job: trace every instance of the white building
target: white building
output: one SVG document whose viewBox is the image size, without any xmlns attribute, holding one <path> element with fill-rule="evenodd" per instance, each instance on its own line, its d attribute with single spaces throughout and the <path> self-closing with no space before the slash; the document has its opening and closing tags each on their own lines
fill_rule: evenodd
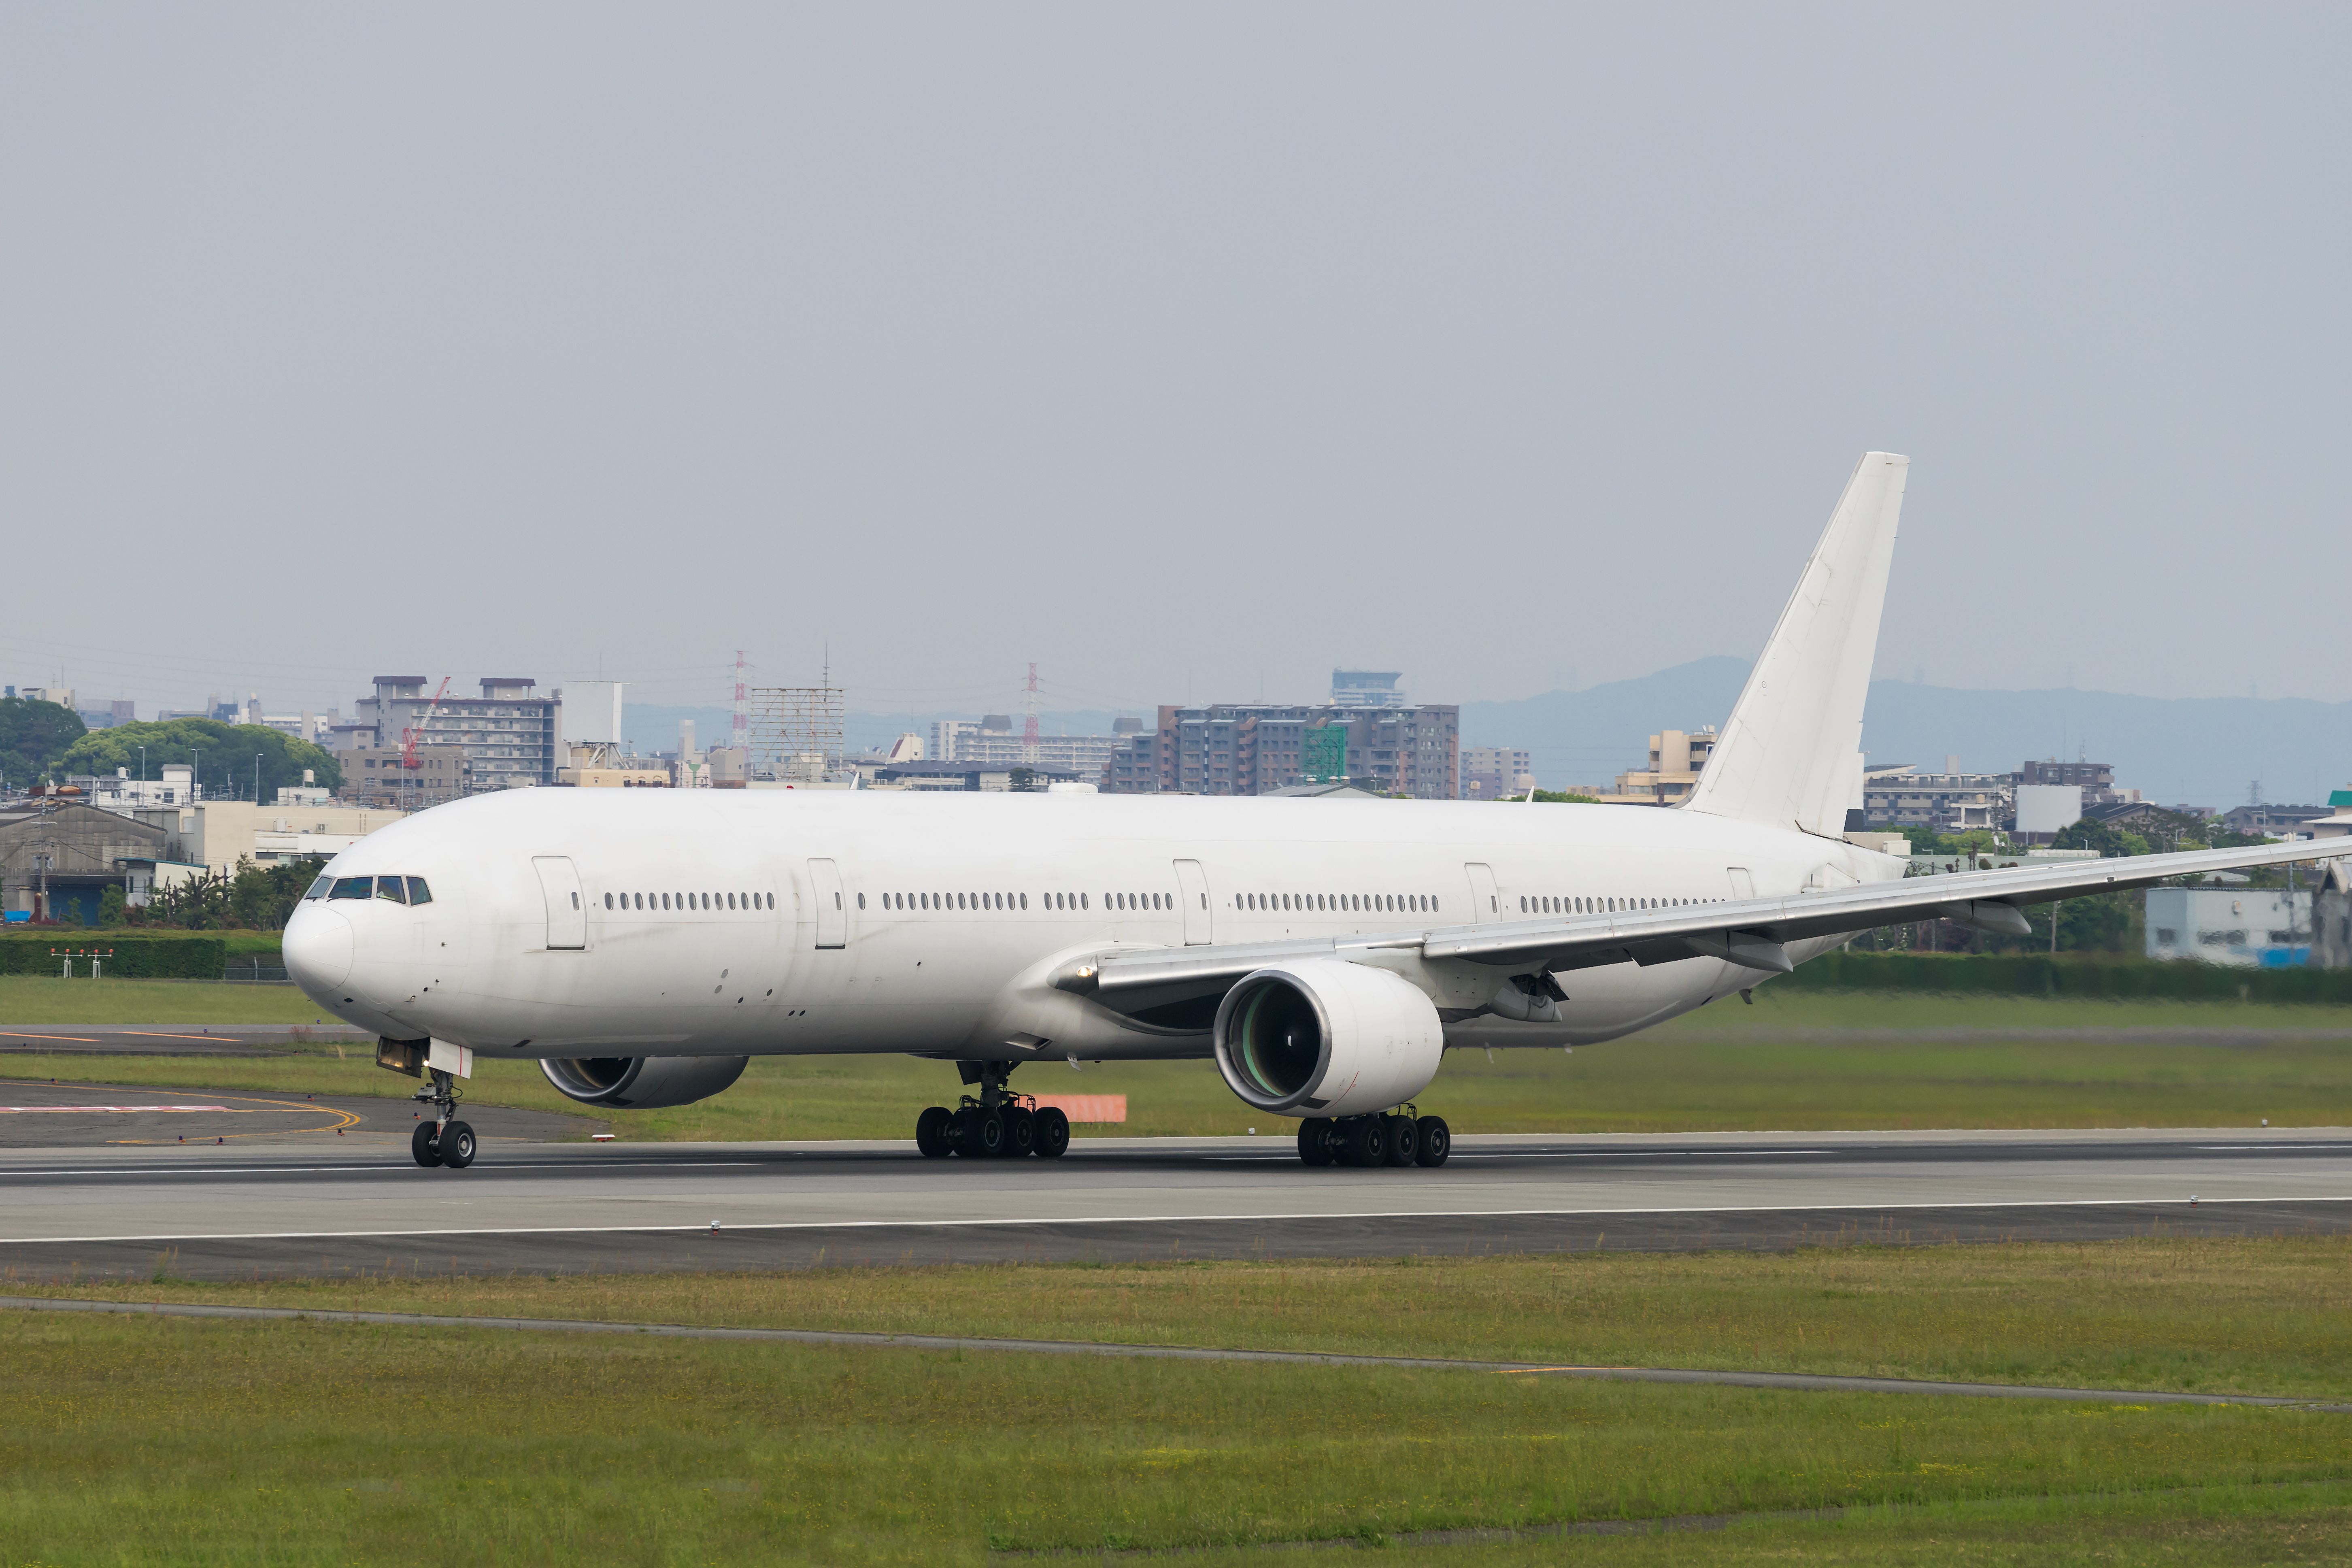
<svg viewBox="0 0 2352 1568">
<path fill-rule="evenodd" d="M 1502 747 L 1463 747 L 1460 752 L 1461 799 L 1492 799 L 1525 793 L 1538 786 L 1532 770 L 1531 753 L 1528 750 Z"/>
<path fill-rule="evenodd" d="M 202 797 L 200 787 L 193 784 L 191 764 L 173 763 L 161 766 L 159 780 L 132 780 L 127 768 L 118 768 L 114 775 L 79 775 L 68 778 L 67 786 L 80 789 L 83 803 L 126 816 L 137 810 L 184 805 Z"/>
<path fill-rule="evenodd" d="M 2192 961 L 2249 968 L 2293 967 L 2308 963 L 2312 935 L 2313 893 L 2302 890 L 2167 887 L 2148 889 L 2146 896 L 2147 956 L 2152 960 Z"/>
</svg>

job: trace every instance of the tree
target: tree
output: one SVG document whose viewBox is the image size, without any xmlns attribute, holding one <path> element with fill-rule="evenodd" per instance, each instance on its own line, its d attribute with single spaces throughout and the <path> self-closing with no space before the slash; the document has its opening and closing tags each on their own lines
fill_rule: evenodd
<svg viewBox="0 0 2352 1568">
<path fill-rule="evenodd" d="M 87 734 L 87 727 L 78 715 L 58 703 L 9 697 L 0 699 L 0 777 L 10 786 L 19 788 L 64 771 L 59 764 L 71 747 Z"/>
<path fill-rule="evenodd" d="M 104 926 L 119 926 L 125 922 L 126 898 L 123 889 L 118 884 L 110 884 L 101 894 L 100 909 L 100 923 Z"/>
<path fill-rule="evenodd" d="M 197 780 L 208 799 L 253 799 L 256 786 L 256 759 L 258 752 L 261 801 L 273 802 L 278 787 L 301 784 L 303 771 L 311 770 L 318 784 L 333 790 L 341 784 L 341 770 L 330 752 L 266 726 L 235 725 L 210 720 L 184 719 L 160 722 L 137 722 L 84 733 L 67 749 L 58 765 L 61 773 L 106 775 L 126 767 L 138 777 L 143 746 L 147 779 L 153 780 L 165 763 L 189 763 L 201 769 Z"/>
<path fill-rule="evenodd" d="M 2085 818 L 2057 833 L 2053 841 L 2053 848 L 2096 849 L 2103 858 L 2142 856 L 2151 853 L 2149 843 L 2139 835 Z"/>
<path fill-rule="evenodd" d="M 207 873 L 158 889 L 140 916 L 139 923 L 196 930 L 237 927 L 260 930 L 282 930 L 307 889 L 323 869 L 324 860 L 313 858 L 263 867 L 246 858 L 239 860 L 233 877 Z"/>
<path fill-rule="evenodd" d="M 1574 804 L 1599 804 L 1593 796 L 1570 792 L 1547 791 L 1538 789 L 1534 792 L 1535 803 Z M 1526 804 L 1528 796 L 1524 792 L 1515 795 L 1507 795 L 1491 797 L 1496 802 Z"/>
</svg>

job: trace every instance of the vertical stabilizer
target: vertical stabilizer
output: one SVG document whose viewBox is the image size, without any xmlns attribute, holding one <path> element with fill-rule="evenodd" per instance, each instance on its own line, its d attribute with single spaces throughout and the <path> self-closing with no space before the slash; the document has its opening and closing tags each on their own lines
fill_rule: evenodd
<svg viewBox="0 0 2352 1568">
<path fill-rule="evenodd" d="M 1856 467 L 1686 805 L 1691 810 L 1834 837 L 1843 831 L 1847 809 L 1862 801 L 1861 728 L 1907 471 L 1907 457 L 1870 451 Z"/>
</svg>

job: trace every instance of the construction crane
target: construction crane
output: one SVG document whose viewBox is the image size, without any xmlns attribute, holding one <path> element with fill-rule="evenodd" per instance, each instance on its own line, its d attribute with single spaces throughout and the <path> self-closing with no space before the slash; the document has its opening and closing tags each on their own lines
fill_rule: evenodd
<svg viewBox="0 0 2352 1568">
<path fill-rule="evenodd" d="M 414 806 L 413 794 L 416 781 L 410 775 L 422 765 L 417 754 L 418 744 L 446 692 L 453 677 L 445 677 L 430 703 L 415 725 L 403 729 L 403 752 L 400 765 L 403 770 L 403 779 L 412 796 L 408 805 Z"/>
</svg>

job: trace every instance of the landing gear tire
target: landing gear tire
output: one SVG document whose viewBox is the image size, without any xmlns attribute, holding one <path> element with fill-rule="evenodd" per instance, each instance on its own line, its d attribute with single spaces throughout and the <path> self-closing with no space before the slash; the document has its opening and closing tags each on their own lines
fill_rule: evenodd
<svg viewBox="0 0 2352 1568">
<path fill-rule="evenodd" d="M 463 1169 L 474 1163 L 477 1152 L 476 1133 L 467 1122 L 452 1121 L 444 1126 L 437 1145 L 440 1164 L 451 1169 Z"/>
<path fill-rule="evenodd" d="M 1006 1139 L 1006 1129 L 1003 1118 L 996 1110 L 979 1108 L 967 1108 L 957 1114 L 959 1123 L 955 1152 L 967 1158 L 995 1158 L 1003 1153 Z"/>
<path fill-rule="evenodd" d="M 1389 1146 L 1383 1116 L 1366 1115 L 1348 1119 L 1340 1124 L 1339 1156 L 1343 1163 L 1357 1168 L 1377 1167 L 1384 1163 Z"/>
<path fill-rule="evenodd" d="M 1033 1114 L 1034 1137 L 1033 1152 L 1041 1159 L 1059 1159 L 1066 1150 L 1070 1137 L 1069 1123 L 1066 1113 L 1057 1108 L 1045 1106 Z"/>
<path fill-rule="evenodd" d="M 1005 1128 L 1004 1144 L 1000 1152 L 1003 1158 L 1027 1157 L 1034 1148 L 1034 1119 L 1033 1113 L 1024 1107 L 1014 1105 L 1003 1108 L 998 1113 Z"/>
<path fill-rule="evenodd" d="M 1418 1119 L 1418 1144 L 1413 1156 L 1414 1163 L 1424 1168 L 1434 1168 L 1444 1164 L 1450 1152 L 1450 1129 L 1442 1118 L 1431 1116 Z"/>
<path fill-rule="evenodd" d="M 934 1106 L 920 1111 L 916 1124 L 915 1141 L 921 1156 L 929 1159 L 946 1158 L 951 1152 L 950 1125 L 953 1114 L 944 1107 Z"/>
<path fill-rule="evenodd" d="M 1302 1163 L 1310 1167 L 1327 1167 L 1333 1163 L 1335 1157 L 1333 1128 L 1330 1120 L 1322 1118 L 1309 1118 L 1302 1121 L 1297 1131 L 1297 1149 Z"/>
<path fill-rule="evenodd" d="M 436 1142 L 438 1131 L 437 1122 L 420 1120 L 416 1124 L 412 1135 L 412 1153 L 416 1164 L 425 1167 L 436 1167 L 442 1164 L 443 1159 Z"/>
<path fill-rule="evenodd" d="M 1415 1119 L 1396 1114 L 1381 1117 L 1388 1141 L 1385 1155 L 1385 1163 L 1391 1166 L 1409 1166 L 1415 1163 L 1419 1144 Z"/>
</svg>

